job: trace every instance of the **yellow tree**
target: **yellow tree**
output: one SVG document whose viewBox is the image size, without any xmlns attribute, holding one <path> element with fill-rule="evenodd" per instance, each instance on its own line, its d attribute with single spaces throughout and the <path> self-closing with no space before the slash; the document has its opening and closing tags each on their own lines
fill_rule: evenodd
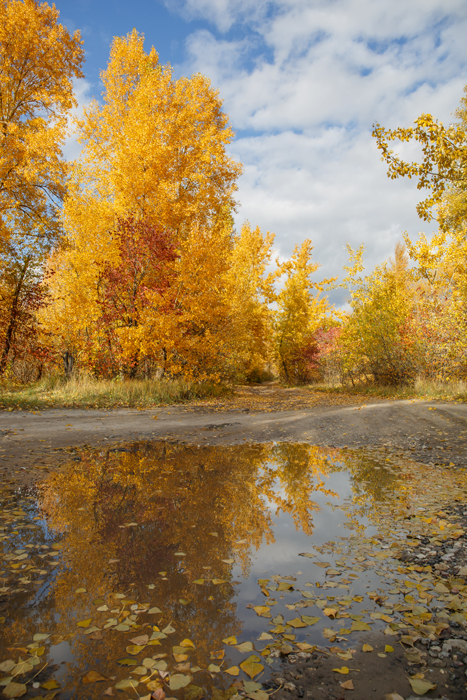
<svg viewBox="0 0 467 700">
<path fill-rule="evenodd" d="M 170 232 L 177 254 L 172 315 L 155 313 L 155 309 L 147 309 L 137 328 L 121 335 L 128 351 L 134 354 L 136 344 L 140 344 L 141 355 L 150 351 L 159 360 L 170 354 L 174 370 L 188 370 L 185 352 L 192 350 L 197 357 L 195 364 L 203 364 L 202 355 L 212 356 L 213 337 L 220 339 L 218 317 L 225 302 L 220 278 L 224 273 L 232 245 L 230 213 L 235 204 L 233 196 L 241 166 L 228 157 L 225 148 L 234 136 L 217 94 L 203 75 L 174 80 L 170 66 L 160 67 L 155 49 L 145 54 L 142 37 L 134 30 L 129 36 L 113 40 L 108 68 L 101 74 L 105 89 L 103 106 L 93 103 L 78 123 L 79 137 L 83 145 L 82 155 L 74 170 L 63 214 L 68 243 L 54 261 L 54 292 L 59 315 L 68 320 L 67 338 L 62 337 L 62 352 L 75 348 L 83 354 L 101 342 L 97 326 L 100 316 L 99 295 L 100 271 L 103 265 L 120 266 L 121 258 L 115 235 L 117 221 L 131 217 L 135 222 L 144 221 Z M 78 301 L 81 305 L 79 315 L 75 312 Z M 175 339 L 185 348 L 175 347 Z M 211 334 L 208 325 L 216 329 Z"/>
<path fill-rule="evenodd" d="M 76 103 L 73 92 L 72 78 L 83 77 L 80 68 L 83 58 L 82 42 L 78 31 L 72 36 L 58 21 L 59 12 L 53 7 L 30 0 L 1 0 L 0 5 L 0 273 L 3 279 L 0 307 L 2 322 L 0 329 L 1 359 L 0 371 L 4 370 L 18 327 L 26 316 L 19 314 L 19 300 L 28 298 L 31 285 L 36 285 L 39 268 L 60 232 L 58 209 L 65 192 L 67 168 L 61 152 L 69 111 Z"/>
<path fill-rule="evenodd" d="M 277 308 L 274 319 L 274 352 L 279 371 L 287 382 L 308 382 L 313 374 L 313 363 L 315 352 L 314 332 L 329 323 L 331 308 L 326 297 L 320 297 L 320 293 L 336 278 L 326 279 L 318 283 L 311 280 L 310 276 L 318 269 L 319 265 L 311 261 L 313 247 L 310 240 L 305 240 L 301 246 L 297 245 L 290 260 L 281 266 L 280 271 L 286 274 L 284 286 L 276 298 Z"/>
</svg>

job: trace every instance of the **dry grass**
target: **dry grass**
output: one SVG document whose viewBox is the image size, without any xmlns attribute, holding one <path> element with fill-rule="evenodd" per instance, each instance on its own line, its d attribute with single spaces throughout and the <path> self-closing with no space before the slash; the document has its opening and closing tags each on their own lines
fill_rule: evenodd
<svg viewBox="0 0 467 700">
<path fill-rule="evenodd" d="M 147 407 L 180 403 L 208 397 L 212 398 L 226 394 L 229 390 L 223 386 L 205 383 L 199 384 L 181 380 L 108 380 L 96 379 L 87 375 L 77 376 L 67 381 L 63 377 L 51 375 L 35 383 L 23 385 L 0 384 L 0 408 L 7 409 L 19 408 L 26 409 L 39 409 L 57 407 L 90 408 Z"/>
<path fill-rule="evenodd" d="M 344 392 L 352 395 L 381 397 L 391 399 L 412 399 L 416 398 L 430 400 L 458 401 L 463 402 L 467 401 L 467 382 L 461 381 L 444 382 L 431 380 L 419 379 L 412 385 L 396 387 L 389 386 L 367 385 L 362 384 L 354 387 L 344 386 L 334 386 L 323 384 L 312 386 L 316 391 L 330 393 L 340 393 Z"/>
</svg>

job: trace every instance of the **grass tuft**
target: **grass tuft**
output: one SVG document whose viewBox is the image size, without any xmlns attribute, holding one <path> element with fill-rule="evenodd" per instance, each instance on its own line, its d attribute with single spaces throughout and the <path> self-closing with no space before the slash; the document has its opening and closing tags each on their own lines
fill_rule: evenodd
<svg viewBox="0 0 467 700">
<path fill-rule="evenodd" d="M 346 385 L 333 386 L 325 384 L 315 385 L 309 387 L 317 391 L 328 393 L 345 393 L 353 395 L 359 395 L 381 397 L 391 399 L 416 399 L 454 401 L 458 401 L 462 402 L 467 401 L 467 382 L 463 381 L 442 382 L 442 381 L 419 379 L 413 385 L 399 386 L 383 386 L 372 384 L 363 384 L 353 387 Z"/>
</svg>

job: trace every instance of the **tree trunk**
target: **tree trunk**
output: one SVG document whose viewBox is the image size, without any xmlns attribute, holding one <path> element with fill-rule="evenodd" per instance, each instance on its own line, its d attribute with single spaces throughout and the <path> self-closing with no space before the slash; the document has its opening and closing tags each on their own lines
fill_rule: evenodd
<svg viewBox="0 0 467 700">
<path fill-rule="evenodd" d="M 21 270 L 19 278 L 14 292 L 9 315 L 9 319 L 0 360 L 0 375 L 3 375 L 6 369 L 9 356 L 18 322 L 19 306 L 19 302 L 24 280 L 29 263 L 28 259 Z"/>
</svg>

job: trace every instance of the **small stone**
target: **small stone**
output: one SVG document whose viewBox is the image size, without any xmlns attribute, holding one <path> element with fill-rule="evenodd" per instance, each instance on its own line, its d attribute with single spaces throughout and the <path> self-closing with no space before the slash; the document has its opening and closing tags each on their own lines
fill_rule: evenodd
<svg viewBox="0 0 467 700">
<path fill-rule="evenodd" d="M 467 654 L 467 641 L 460 639 L 451 639 L 444 642 L 443 645 L 442 651 L 446 653 L 450 653 L 454 650 L 459 651 L 462 653 Z"/>
<path fill-rule="evenodd" d="M 296 688 L 296 685 L 290 681 L 283 686 L 283 689 L 289 692 L 293 692 Z"/>
</svg>

